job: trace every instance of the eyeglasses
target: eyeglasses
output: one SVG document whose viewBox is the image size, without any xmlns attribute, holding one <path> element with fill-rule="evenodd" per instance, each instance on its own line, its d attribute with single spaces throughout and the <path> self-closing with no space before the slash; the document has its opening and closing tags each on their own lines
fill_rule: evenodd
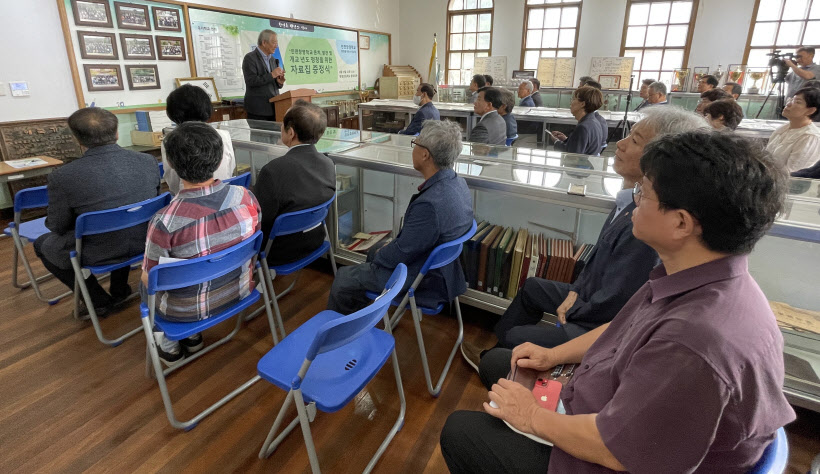
<svg viewBox="0 0 820 474">
<path fill-rule="evenodd" d="M 636 183 L 634 187 L 632 192 L 633 202 L 635 203 L 636 207 L 640 206 L 641 199 L 646 199 L 653 200 L 660 203 L 660 201 L 656 199 L 646 197 L 643 193 L 642 188 L 640 183 Z"/>
<path fill-rule="evenodd" d="M 429 152 L 429 148 L 419 143 L 417 143 L 417 139 L 413 139 L 410 143 L 412 149 L 413 148 L 416 146 L 419 146 L 428 150 Z"/>
</svg>

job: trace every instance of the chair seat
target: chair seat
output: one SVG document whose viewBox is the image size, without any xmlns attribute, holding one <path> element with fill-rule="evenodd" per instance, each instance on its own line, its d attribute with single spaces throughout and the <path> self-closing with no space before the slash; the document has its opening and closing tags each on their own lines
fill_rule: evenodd
<svg viewBox="0 0 820 474">
<path fill-rule="evenodd" d="M 83 268 L 89 270 L 92 274 L 97 275 L 108 273 L 114 270 L 140 263 L 143 261 L 144 256 L 141 254 L 121 262 L 104 265 L 92 266 L 83 266 Z"/>
<path fill-rule="evenodd" d="M 360 392 L 375 375 L 388 359 L 395 345 L 395 339 L 389 334 L 373 327 L 358 339 L 334 350 L 318 355 L 312 363 L 301 386 L 305 402 L 315 402 L 318 408 L 325 412 L 335 412 L 342 408 Z M 305 359 L 307 352 L 320 328 L 330 320 L 347 317 L 333 311 L 325 310 L 315 316 L 291 333 L 282 341 L 271 349 L 258 363 L 258 372 L 262 378 L 286 391 L 291 390 L 291 383 L 297 375 Z"/>
<path fill-rule="evenodd" d="M 45 225 L 46 218 L 42 217 L 31 221 L 21 223 L 18 229 L 18 232 L 21 237 L 32 242 L 42 235 L 51 232 Z M 4 229 L 3 233 L 10 236 L 12 235 L 11 228 L 8 227 Z"/>
<path fill-rule="evenodd" d="M 417 305 L 417 307 L 423 314 L 428 315 L 440 314 L 443 310 L 445 304 L 441 303 L 434 308 Z M 404 296 L 403 294 L 398 296 L 391 302 L 391 306 L 399 306 Z M 379 294 L 371 291 L 366 291 L 366 295 L 369 299 L 374 300 L 379 296 Z"/>
<path fill-rule="evenodd" d="M 294 262 L 277 266 L 271 266 L 270 268 L 275 271 L 277 275 L 287 275 L 303 268 L 328 252 L 330 248 L 330 244 L 328 241 L 324 241 L 322 245 L 306 257 Z"/>
<path fill-rule="evenodd" d="M 259 300 L 260 294 L 255 288 L 249 296 L 237 303 L 227 310 L 219 314 L 206 319 L 193 322 L 175 322 L 166 320 L 157 315 L 155 318 L 155 326 L 165 333 L 166 338 L 173 341 L 177 341 L 194 335 L 218 324 L 228 319 L 251 306 Z"/>
</svg>

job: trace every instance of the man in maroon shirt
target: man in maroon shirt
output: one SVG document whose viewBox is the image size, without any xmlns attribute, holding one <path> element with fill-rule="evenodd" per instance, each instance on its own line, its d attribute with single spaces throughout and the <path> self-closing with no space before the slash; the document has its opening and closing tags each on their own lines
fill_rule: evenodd
<svg viewBox="0 0 820 474">
<path fill-rule="evenodd" d="M 540 408 L 530 390 L 498 373 L 498 382 L 492 386 L 484 412 L 455 412 L 448 418 L 441 435 L 442 454 L 452 472 L 528 472 L 589 473 L 617 471 L 644 472 L 748 472 L 774 437 L 777 429 L 795 418 L 782 392 L 784 376 L 782 338 L 767 300 L 747 270 L 747 255 L 771 225 L 782 206 L 786 176 L 761 147 L 742 138 L 722 133 L 693 132 L 661 138 L 647 146 L 640 163 L 643 177 L 634 192 L 633 234 L 656 250 L 663 262 L 611 322 L 551 350 L 526 343 L 510 351 L 511 366 L 546 370 L 561 363 L 580 363 L 574 376 L 560 392 L 566 415 Z M 521 431 L 554 444 L 553 448 L 513 432 L 503 421 Z"/>
</svg>

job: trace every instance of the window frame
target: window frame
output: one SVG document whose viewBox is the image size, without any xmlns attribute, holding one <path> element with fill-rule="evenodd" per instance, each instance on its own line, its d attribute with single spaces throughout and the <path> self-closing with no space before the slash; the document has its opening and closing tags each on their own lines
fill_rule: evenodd
<svg viewBox="0 0 820 474">
<path fill-rule="evenodd" d="M 527 49 L 526 44 L 530 12 L 534 9 L 545 8 L 562 8 L 566 6 L 572 7 L 577 5 L 578 9 L 578 14 L 576 20 L 574 44 L 572 50 L 572 55 L 569 57 L 577 57 L 578 42 L 580 31 L 580 21 L 582 16 L 583 6 L 583 0 L 572 1 L 568 3 L 549 4 L 545 3 L 530 5 L 525 1 L 525 7 L 523 28 L 522 35 L 520 63 L 520 69 L 524 70 L 526 51 L 539 51 L 539 61 L 541 52 L 545 49 L 554 49 L 552 48 L 536 48 Z M 557 51 L 568 49 L 566 48 L 555 47 L 557 57 Z M 543 27 L 539 29 L 543 32 Z"/>
<path fill-rule="evenodd" d="M 688 68 L 689 57 L 695 28 L 697 15 L 699 7 L 699 0 L 692 0 L 692 6 L 686 39 L 683 48 L 683 52 L 682 65 L 677 69 L 684 68 Z M 668 2 L 673 4 L 674 0 L 627 0 L 622 36 L 620 52 L 620 56 L 623 57 L 627 48 L 626 43 L 630 15 L 633 4 L 657 3 Z M 678 47 L 648 47 L 645 45 L 646 39 L 646 35 L 644 38 L 644 46 L 638 47 L 629 47 L 630 50 L 636 50 L 640 49 L 642 52 L 642 59 L 645 54 L 647 49 L 651 50 L 682 49 Z M 640 74 L 644 69 L 633 69 L 633 74 L 637 77 L 633 87 L 637 86 L 636 91 L 640 88 Z M 663 64 L 661 63 L 659 74 L 663 71 Z M 664 24 L 668 27 L 672 24 L 668 22 Z M 663 80 L 659 75 L 658 80 Z M 668 37 L 668 28 L 667 33 L 666 40 Z M 681 23 L 674 23 L 676 25 Z"/>
<path fill-rule="evenodd" d="M 776 49 L 781 49 L 781 51 L 786 52 L 783 47 L 776 46 L 777 38 L 779 34 L 780 28 L 783 22 L 800 21 L 807 25 L 808 21 L 817 21 L 811 19 L 807 16 L 801 20 L 782 20 L 786 3 L 786 0 L 783 0 L 780 7 L 779 20 L 765 21 L 762 23 L 776 23 L 777 27 L 773 36 L 775 44 L 767 46 L 757 46 L 753 47 L 751 44 L 753 37 L 759 11 L 761 0 L 755 0 L 755 1 L 745 48 L 741 64 L 748 65 L 749 57 L 752 49 L 766 49 L 770 52 Z M 808 0 L 807 12 L 810 12 L 815 2 L 820 4 L 820 0 Z M 820 49 L 820 45 L 812 44 L 800 44 L 795 46 L 791 49 L 796 49 L 803 46 L 812 46 Z M 807 28 L 803 27 L 801 38 L 801 43 L 805 37 Z M 748 66 L 754 68 L 763 66 Z"/>
<path fill-rule="evenodd" d="M 452 86 L 461 86 L 470 84 L 449 84 L 449 61 L 451 52 L 457 52 L 461 54 L 465 52 L 471 52 L 475 53 L 487 51 L 488 57 L 492 55 L 494 20 L 494 8 L 498 0 L 493 0 L 493 6 L 489 8 L 480 8 L 465 10 L 450 10 L 450 5 L 455 0 L 448 0 L 445 5 L 446 13 L 446 22 L 445 63 L 444 79 L 443 83 Z M 490 43 L 488 49 L 479 49 L 451 51 L 450 44 L 452 17 L 456 16 L 474 14 L 479 15 L 490 13 Z M 476 1 L 480 4 L 480 0 Z"/>
</svg>

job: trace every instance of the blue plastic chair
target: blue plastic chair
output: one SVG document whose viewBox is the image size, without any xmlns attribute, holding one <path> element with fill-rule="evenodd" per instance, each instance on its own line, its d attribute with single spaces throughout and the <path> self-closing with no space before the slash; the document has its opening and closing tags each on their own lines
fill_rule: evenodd
<svg viewBox="0 0 820 474">
<path fill-rule="evenodd" d="M 14 197 L 14 219 L 2 233 L 12 237 L 15 247 L 15 251 L 12 257 L 12 283 L 15 288 L 24 289 L 31 287 L 38 299 L 51 305 L 55 304 L 62 298 L 69 295 L 71 291 L 66 292 L 58 296 L 51 298 L 44 296 L 38 284 L 54 276 L 49 273 L 36 278 L 24 250 L 25 246 L 50 231 L 45 225 L 46 217 L 40 218 L 22 223 L 22 210 L 48 207 L 48 201 L 47 186 L 40 186 L 19 190 Z M 22 261 L 25 270 L 29 278 L 27 282 L 18 282 L 18 261 Z"/>
<path fill-rule="evenodd" d="M 248 172 L 232 177 L 221 181 L 226 184 L 240 186 L 250 189 L 251 181 L 251 172 Z"/>
<path fill-rule="evenodd" d="M 76 249 L 70 252 L 70 256 L 75 275 L 74 302 L 74 312 L 75 318 L 79 319 L 79 296 L 83 297 L 98 339 L 103 343 L 115 347 L 122 343 L 125 339 L 141 331 L 138 327 L 114 339 L 109 339 L 104 336 L 92 301 L 88 292 L 83 271 L 87 271 L 94 275 L 106 274 L 118 269 L 140 263 L 143 259 L 143 253 L 129 257 L 123 261 L 116 263 L 104 265 L 90 266 L 82 264 L 82 241 L 85 236 L 102 234 L 134 227 L 148 222 L 159 210 L 168 205 L 172 196 L 166 192 L 154 198 L 140 202 L 108 210 L 90 212 L 82 214 L 77 218 L 75 226 L 75 235 Z M 137 297 L 138 293 L 131 295 Z"/>
<path fill-rule="evenodd" d="M 256 375 L 221 399 L 189 420 L 182 422 L 177 419 L 166 383 L 166 375 L 195 360 L 230 340 L 239 331 L 243 318 L 237 318 L 236 326 L 230 334 L 191 356 L 178 365 L 163 370 L 153 334 L 154 327 L 164 332 L 167 340 L 178 341 L 201 332 L 241 313 L 260 299 L 260 286 L 274 344 L 278 343 L 269 297 L 265 290 L 265 276 L 258 261 L 254 262 L 258 285 L 250 294 L 227 309 L 206 319 L 193 322 L 171 322 L 156 315 L 156 292 L 185 288 L 218 278 L 246 265 L 260 253 L 263 237 L 261 231 L 257 231 L 250 238 L 231 247 L 209 255 L 176 262 L 156 265 L 148 271 L 147 302 L 140 305 L 142 325 L 148 345 L 148 353 L 159 387 L 169 422 L 175 428 L 189 430 L 194 428 L 201 420 L 261 379 Z"/>
<path fill-rule="evenodd" d="M 164 165 L 162 161 L 160 161 L 159 163 L 158 161 L 158 167 L 161 181 L 163 179 L 164 175 Z"/>
<path fill-rule="evenodd" d="M 297 261 L 291 263 L 269 267 L 266 260 L 262 259 L 263 268 L 268 278 L 270 294 L 272 295 L 273 305 L 278 324 L 284 338 L 286 334 L 277 300 L 290 292 L 296 283 L 295 279 L 288 288 L 279 295 L 275 293 L 273 282 L 277 275 L 287 275 L 302 269 L 327 253 L 335 276 L 337 270 L 334 253 L 329 241 L 329 236 L 325 220 L 336 196 L 334 195 L 328 201 L 318 206 L 303 210 L 282 214 L 275 219 L 264 252 L 268 254 L 277 237 L 305 231 L 323 225 L 325 233 L 325 239 L 321 245 L 309 255 Z M 250 316 L 255 316 L 257 312 Z"/>
<path fill-rule="evenodd" d="M 474 219 L 470 230 L 457 239 L 440 245 L 434 248 L 422 267 L 417 277 L 402 298 L 396 298 L 391 301 L 391 306 L 398 306 L 390 321 L 390 327 L 395 328 L 405 311 L 406 307 L 409 301 L 420 353 L 422 365 L 429 393 L 435 397 L 439 395 L 453 359 L 463 339 L 463 324 L 458 297 L 453 298 L 459 330 L 457 339 L 435 386 L 433 386 L 420 324 L 423 314 L 428 315 L 440 314 L 445 306 L 441 304 L 434 308 L 417 306 L 415 298 L 415 291 L 429 270 L 440 268 L 449 264 L 460 256 L 463 244 L 475 234 L 477 225 Z M 379 296 L 372 292 L 366 292 L 367 297 L 373 299 Z"/>
<path fill-rule="evenodd" d="M 775 438 L 769 446 L 765 449 L 761 458 L 749 472 L 749 474 L 782 474 L 786 469 L 788 462 L 788 442 L 784 428 L 781 427 L 777 430 Z"/>
<path fill-rule="evenodd" d="M 506 138 L 506 146 L 511 146 L 519 137 L 519 135 L 517 133 L 516 135 L 512 137 Z"/>
<path fill-rule="evenodd" d="M 370 472 L 404 422 L 406 404 L 395 346 L 387 315 L 388 304 L 397 296 L 406 281 L 407 271 L 405 264 L 398 264 L 380 296 L 367 307 L 347 316 L 328 310 L 322 311 L 295 330 L 263 357 L 258 364 L 258 371 L 262 378 L 289 392 L 259 453 L 259 458 L 267 458 L 300 422 L 313 473 L 320 472 L 318 460 L 310 429 L 310 423 L 315 417 L 317 408 L 324 412 L 336 412 L 349 403 L 373 378 L 391 356 L 400 403 L 400 410 L 398 418 L 363 472 Z M 283 423 L 285 413 L 295 399 L 298 416 L 278 436 L 274 437 Z M 385 323 L 385 331 L 374 328 L 380 319 Z"/>
</svg>

